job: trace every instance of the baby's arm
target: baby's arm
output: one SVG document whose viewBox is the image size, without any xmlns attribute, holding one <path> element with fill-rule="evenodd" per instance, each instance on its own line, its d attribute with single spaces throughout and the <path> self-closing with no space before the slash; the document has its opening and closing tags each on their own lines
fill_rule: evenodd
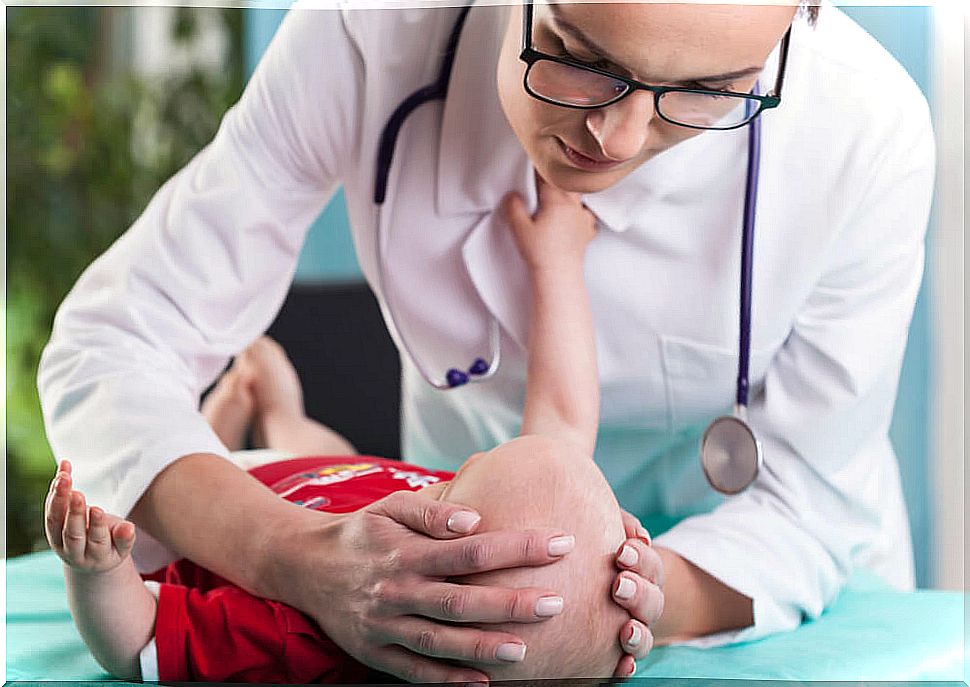
<svg viewBox="0 0 970 687">
<path fill-rule="evenodd" d="M 506 198 L 505 210 L 519 249 L 529 268 L 533 304 L 530 318 L 527 391 L 521 433 L 547 435 L 571 441 L 580 447 L 585 455 L 592 455 L 595 446 L 599 415 L 599 384 L 596 358 L 595 335 L 583 273 L 585 250 L 596 231 L 595 218 L 582 204 L 580 195 L 556 189 L 537 176 L 539 210 L 531 218 L 518 195 Z"/>
<path fill-rule="evenodd" d="M 45 525 L 48 540 L 52 548 L 63 561 L 69 604 L 79 632 L 100 665 L 108 672 L 122 680 L 142 679 L 138 655 L 153 637 L 157 601 L 144 584 L 129 555 L 135 540 L 135 526 L 96 507 L 87 508 L 83 494 L 72 489 L 71 468 L 69 461 L 62 461 L 59 471 L 52 483 L 45 505 Z"/>
</svg>

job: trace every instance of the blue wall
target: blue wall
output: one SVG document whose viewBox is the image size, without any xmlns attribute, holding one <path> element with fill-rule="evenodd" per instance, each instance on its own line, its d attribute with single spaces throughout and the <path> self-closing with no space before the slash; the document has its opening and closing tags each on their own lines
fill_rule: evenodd
<svg viewBox="0 0 970 687">
<path fill-rule="evenodd" d="M 918 584 L 926 587 L 931 579 L 930 560 L 932 528 L 928 472 L 930 442 L 928 410 L 932 380 L 930 336 L 931 326 L 927 304 L 929 287 L 925 280 L 918 300 L 909 339 L 891 433 L 899 458 L 905 494 L 910 514 Z M 844 6 L 843 10 L 881 42 L 901 63 L 930 97 L 931 9 L 926 7 L 858 7 Z M 301 282 L 357 279 L 361 276 L 354 252 L 341 192 L 312 227 L 300 258 L 296 279 Z M 275 32 L 286 10 L 253 9 L 246 12 L 247 62 L 250 73 Z"/>
<path fill-rule="evenodd" d="M 933 382 L 931 333 L 933 328 L 929 313 L 929 294 L 932 287 L 928 282 L 927 269 L 916 307 L 908 341 L 890 436 L 897 452 L 910 519 L 918 586 L 928 586 L 932 579 L 932 515 L 929 470 L 931 443 L 929 412 Z M 932 10 L 928 7 L 843 7 L 844 11 L 880 41 L 908 71 L 931 101 Z M 933 241 L 932 222 L 926 244 Z"/>
</svg>

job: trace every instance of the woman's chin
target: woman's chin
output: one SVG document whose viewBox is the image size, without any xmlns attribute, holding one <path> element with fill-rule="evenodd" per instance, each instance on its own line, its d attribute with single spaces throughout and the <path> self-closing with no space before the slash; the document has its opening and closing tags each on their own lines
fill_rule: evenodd
<svg viewBox="0 0 970 687">
<path fill-rule="evenodd" d="M 611 186 L 627 175 L 617 170 L 597 173 L 581 170 L 561 163 L 553 162 L 541 166 L 537 165 L 537 169 L 545 181 L 563 191 L 587 194 L 599 192 Z"/>
</svg>

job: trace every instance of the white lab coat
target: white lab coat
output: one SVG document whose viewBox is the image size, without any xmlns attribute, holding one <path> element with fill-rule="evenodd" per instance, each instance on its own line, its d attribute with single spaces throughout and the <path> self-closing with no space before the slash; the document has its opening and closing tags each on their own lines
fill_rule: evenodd
<svg viewBox="0 0 970 687">
<path fill-rule="evenodd" d="M 837 10 L 825 5 L 816 29 L 799 20 L 794 29 L 783 105 L 763 117 L 764 143 L 755 247 L 750 416 L 770 467 L 746 493 L 720 502 L 703 480 L 696 449 L 704 424 L 732 406 L 737 365 L 740 228 L 747 132 L 709 132 L 675 146 L 606 191 L 585 197 L 602 228 L 590 245 L 585 267 L 596 327 L 602 396 L 602 430 L 596 458 L 626 508 L 641 515 L 691 516 L 657 540 L 754 600 L 755 626 L 708 641 L 750 640 L 818 615 L 855 568 L 867 567 L 902 589 L 913 584 L 909 533 L 895 459 L 887 434 L 908 327 L 921 276 L 934 164 L 934 146 L 926 101 L 906 73 L 876 42 Z M 233 355 L 265 330 L 285 297 L 306 230 L 339 184 L 343 184 L 360 265 L 383 306 L 390 289 L 401 332 L 437 375 L 486 355 L 489 316 L 501 324 L 503 365 L 493 381 L 446 392 L 432 390 L 404 357 L 404 459 L 454 469 L 471 453 L 516 435 L 524 393 L 528 291 L 524 266 L 496 209 L 502 195 L 515 188 L 535 204 L 532 169 L 503 116 L 495 95 L 495 62 L 507 7 L 473 8 L 459 44 L 448 100 L 423 106 L 408 119 L 397 146 L 385 210 L 389 269 L 382 285 L 375 267 L 375 207 L 372 200 L 377 142 L 388 115 L 409 93 L 433 80 L 457 9 L 291 11 L 237 105 L 227 114 L 214 141 L 163 187 L 131 229 L 84 273 L 60 310 L 38 376 L 53 453 L 74 462 L 77 482 L 92 502 L 125 515 L 158 472 L 181 455 L 197 452 L 227 453 L 196 410 L 199 395 Z M 173 555 L 141 532 L 135 558 L 143 570 L 156 568 Z M 773 83 L 777 58 L 771 57 L 762 82 Z"/>
</svg>

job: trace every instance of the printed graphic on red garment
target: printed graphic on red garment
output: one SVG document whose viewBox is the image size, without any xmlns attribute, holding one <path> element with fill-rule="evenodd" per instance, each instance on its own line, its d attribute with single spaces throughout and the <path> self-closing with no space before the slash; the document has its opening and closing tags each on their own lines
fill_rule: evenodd
<svg viewBox="0 0 970 687">
<path fill-rule="evenodd" d="M 416 491 L 441 481 L 450 480 L 454 474 L 449 472 L 430 470 L 402 462 L 367 456 L 311 457 L 286 460 L 255 467 L 248 471 L 282 497 L 302 507 L 334 513 L 350 512 L 367 505 L 394 491 L 407 490 Z"/>
</svg>

